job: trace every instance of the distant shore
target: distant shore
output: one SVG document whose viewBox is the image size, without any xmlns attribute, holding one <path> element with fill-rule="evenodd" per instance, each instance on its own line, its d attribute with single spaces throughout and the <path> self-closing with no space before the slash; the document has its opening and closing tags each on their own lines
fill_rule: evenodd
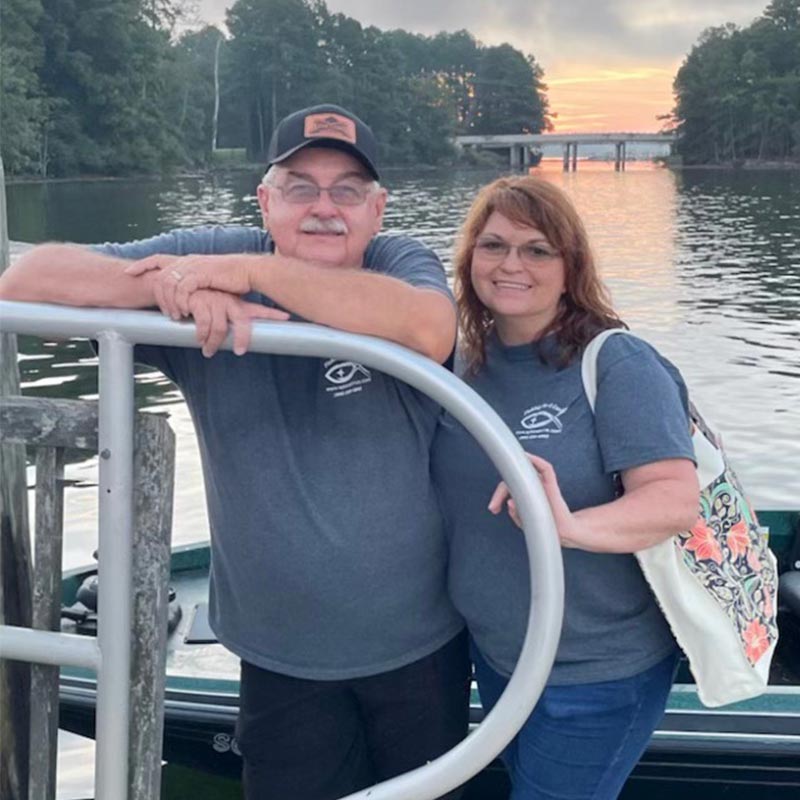
<svg viewBox="0 0 800 800">
<path fill-rule="evenodd" d="M 782 161 L 758 160 L 744 160 L 734 162 L 699 164 L 666 163 L 670 169 L 684 170 L 756 171 L 795 171 L 800 170 L 800 160 Z"/>
<path fill-rule="evenodd" d="M 203 178 L 218 172 L 252 172 L 257 173 L 266 167 L 260 163 L 240 162 L 193 170 L 180 170 L 149 174 L 117 175 L 80 175 L 44 178 L 36 175 L 5 175 L 6 185 L 69 182 L 153 181 L 168 178 Z M 760 171 L 800 171 L 800 159 L 780 161 L 768 160 L 744 160 L 732 162 L 696 164 L 684 164 L 677 160 L 656 157 L 652 159 L 631 159 L 631 161 L 644 161 L 649 160 L 674 170 Z M 382 172 L 405 171 L 414 169 L 424 173 L 440 169 L 485 169 L 495 167 L 502 168 L 503 164 L 497 160 L 481 159 L 476 162 L 464 160 L 436 165 L 425 164 L 405 165 L 401 164 L 385 165 L 381 167 Z M 552 157 L 545 160 L 551 161 L 558 160 Z M 587 159 L 594 162 L 600 159 Z"/>
</svg>

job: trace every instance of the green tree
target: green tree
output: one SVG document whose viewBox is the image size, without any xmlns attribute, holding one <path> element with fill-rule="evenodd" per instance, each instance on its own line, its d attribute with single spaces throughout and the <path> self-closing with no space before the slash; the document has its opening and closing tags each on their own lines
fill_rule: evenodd
<svg viewBox="0 0 800 800">
<path fill-rule="evenodd" d="M 124 174 L 139 172 L 156 172 L 184 159 L 175 115 L 167 102 L 173 67 L 173 56 L 168 33 L 143 14 L 143 3 L 134 0 L 43 0 L 44 12 L 41 29 L 46 51 L 41 78 L 47 94 L 55 100 L 46 123 L 50 169 L 51 174 L 69 174 L 77 172 Z"/>
<path fill-rule="evenodd" d="M 36 171 L 40 160 L 42 137 L 42 124 L 45 105 L 39 78 L 44 52 L 37 35 L 37 30 L 42 14 L 41 0 L 4 0 L 0 20 L 0 150 L 5 168 L 9 174 Z"/>
<path fill-rule="evenodd" d="M 774 0 L 759 19 L 743 30 L 731 24 L 705 31 L 677 73 L 674 84 L 676 104 L 673 114 L 675 129 L 680 135 L 678 147 L 687 163 L 731 162 L 746 159 L 780 159 L 800 155 L 800 4 L 795 0 Z"/>
<path fill-rule="evenodd" d="M 218 44 L 224 48 L 224 36 L 215 26 L 206 26 L 199 31 L 184 33 L 175 46 L 175 70 L 173 74 L 172 93 L 169 103 L 174 111 L 183 149 L 195 165 L 208 163 L 212 146 L 215 96 L 214 70 Z"/>
<path fill-rule="evenodd" d="M 322 59 L 319 47 L 320 34 L 317 17 L 312 7 L 303 0 L 237 0 L 227 13 L 227 25 L 232 37 L 230 42 L 231 64 L 235 82 L 235 89 L 246 112 L 248 121 L 248 151 L 253 158 L 263 160 L 272 131 L 278 120 L 314 96 L 322 71 Z"/>
<path fill-rule="evenodd" d="M 498 134 L 509 133 L 540 133 L 547 125 L 547 103 L 542 82 L 543 73 L 531 55 L 527 57 L 507 43 L 499 46 L 486 48 L 482 51 L 475 80 L 475 110 L 472 121 L 472 131 L 476 133 Z"/>
</svg>

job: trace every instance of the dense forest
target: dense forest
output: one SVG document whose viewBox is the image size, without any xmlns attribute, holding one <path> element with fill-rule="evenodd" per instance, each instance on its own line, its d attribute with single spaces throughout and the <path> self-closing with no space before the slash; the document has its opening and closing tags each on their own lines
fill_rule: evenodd
<svg viewBox="0 0 800 800">
<path fill-rule="evenodd" d="M 487 47 L 466 30 L 429 36 L 365 26 L 342 13 L 331 13 L 323 0 L 235 0 L 227 13 L 227 35 L 211 25 L 194 30 L 181 23 L 191 0 L 2 0 L 0 7 L 0 150 L 7 174 L 48 176 L 145 174 L 210 165 L 213 151 L 244 150 L 249 161 L 262 161 L 275 121 L 294 109 L 317 102 L 332 101 L 347 106 L 369 121 L 379 138 L 384 164 L 437 164 L 452 158 L 451 136 L 458 133 L 540 132 L 551 127 L 543 70 L 534 58 L 506 44 Z M 665 126 L 679 133 L 678 149 L 686 164 L 737 163 L 746 160 L 800 160 L 800 1 L 772 0 L 762 16 L 745 29 L 729 24 L 705 30 L 681 66 L 674 83 L 676 105 Z"/>
<path fill-rule="evenodd" d="M 487 48 L 465 30 L 428 37 L 399 30 L 382 31 L 339 13 L 331 13 L 323 0 L 235 0 L 227 13 L 227 36 L 212 26 L 178 35 L 184 0 L 2 0 L 0 35 L 0 150 L 7 173 L 47 176 L 149 173 L 208 165 L 215 149 L 246 148 L 248 159 L 261 162 L 276 121 L 292 110 L 318 102 L 337 102 L 367 119 L 377 134 L 385 163 L 434 164 L 451 157 L 450 136 L 465 132 L 539 132 L 550 125 L 542 71 L 535 59 L 506 44 Z"/>
<path fill-rule="evenodd" d="M 730 24 L 705 31 L 682 65 L 674 81 L 676 104 L 672 120 L 679 137 L 678 148 L 686 164 L 735 163 L 747 160 L 800 160 L 800 2 L 796 0 L 773 0 L 759 19 L 744 30 Z"/>
</svg>

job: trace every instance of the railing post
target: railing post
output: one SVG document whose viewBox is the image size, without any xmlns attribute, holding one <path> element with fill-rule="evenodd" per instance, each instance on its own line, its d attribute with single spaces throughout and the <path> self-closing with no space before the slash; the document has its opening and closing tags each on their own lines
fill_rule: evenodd
<svg viewBox="0 0 800 800">
<path fill-rule="evenodd" d="M 543 488 L 514 435 L 485 401 L 440 366 L 393 343 L 301 323 L 276 323 L 255 326 L 250 350 L 284 355 L 349 358 L 387 373 L 430 396 L 462 423 L 486 452 L 517 501 L 527 547 L 532 591 L 527 631 L 517 666 L 498 704 L 471 736 L 430 764 L 350 796 L 348 800 L 393 800 L 437 797 L 464 783 L 501 752 L 528 716 L 547 679 L 557 649 L 563 608 L 563 577 L 558 536 Z M 100 341 L 100 584 L 112 587 L 99 595 L 101 650 L 76 645 L 80 637 L 32 631 L 1 630 L 0 646 L 13 656 L 50 663 L 87 664 L 97 669 L 97 800 L 127 800 L 130 644 L 130 625 L 132 484 L 133 341 L 196 348 L 195 330 L 149 312 L 76 309 L 0 302 L 0 326 L 38 336 L 83 335 Z M 44 648 L 52 641 L 64 650 L 55 660 Z M 223 347 L 231 348 L 230 336 Z"/>
<path fill-rule="evenodd" d="M 31 559 L 28 523 L 25 451 L 24 445 L 0 445 L 0 623 L 31 627 Z M 27 663 L 0 659 L 0 796 L 5 800 L 28 800 L 28 783 L 30 704 L 30 667 Z M 2 333 L 0 337 L 0 396 L 17 395 L 19 391 L 16 334 Z M 9 249 L 3 164 L 0 158 L 0 274 L 9 265 Z"/>
<path fill-rule="evenodd" d="M 113 331 L 99 335 L 99 511 L 98 606 L 98 640 L 101 656 L 98 674 L 96 722 L 96 800 L 126 800 L 128 784 L 129 742 L 129 695 L 130 687 L 132 603 L 131 594 L 133 522 L 133 346 Z M 102 585 L 115 588 L 114 592 L 102 591 Z"/>
</svg>

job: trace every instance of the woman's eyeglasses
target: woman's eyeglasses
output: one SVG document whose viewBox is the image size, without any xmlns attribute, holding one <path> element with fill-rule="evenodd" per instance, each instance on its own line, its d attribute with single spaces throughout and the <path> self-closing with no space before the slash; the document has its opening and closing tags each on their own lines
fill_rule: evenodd
<svg viewBox="0 0 800 800">
<path fill-rule="evenodd" d="M 560 253 L 552 248 L 540 242 L 529 242 L 518 245 L 512 245 L 501 238 L 487 238 L 477 240 L 474 250 L 475 254 L 486 261 L 501 263 L 515 250 L 520 260 L 529 265 L 536 266 L 560 257 Z"/>
</svg>

